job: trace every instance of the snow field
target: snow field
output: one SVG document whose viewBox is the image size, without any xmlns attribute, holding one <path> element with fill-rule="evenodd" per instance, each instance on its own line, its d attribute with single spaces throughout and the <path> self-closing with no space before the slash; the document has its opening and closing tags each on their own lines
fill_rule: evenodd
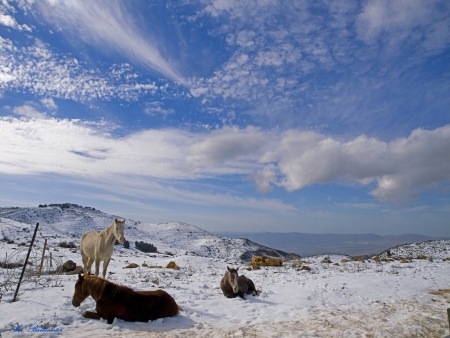
<svg viewBox="0 0 450 338">
<path fill-rule="evenodd" d="M 32 325 L 62 328 L 61 334 L 23 332 L 15 335 L 25 337 L 140 337 L 401 337 L 442 337 L 449 333 L 446 312 L 450 302 L 450 292 L 430 293 L 434 291 L 450 289 L 449 284 L 450 261 L 445 260 L 450 247 L 447 241 L 416 245 L 391 250 L 391 254 L 400 253 L 405 256 L 424 255 L 433 257 L 433 261 L 421 259 L 407 260 L 405 264 L 398 260 L 378 263 L 374 261 L 340 263 L 347 256 L 323 255 L 285 262 L 283 267 L 263 267 L 258 270 L 245 270 L 249 266 L 237 259 L 247 247 L 240 247 L 240 242 L 213 235 L 195 227 L 180 223 L 153 225 L 127 220 L 126 238 L 130 241 L 132 249 L 125 249 L 120 245 L 116 246 L 108 270 L 108 280 L 140 291 L 162 288 L 172 295 L 183 311 L 177 316 L 146 323 L 133 323 L 115 319 L 113 325 L 81 317 L 84 310 L 95 310 L 95 301 L 90 297 L 78 308 L 72 307 L 71 300 L 77 275 L 62 275 L 57 283 L 23 283 L 19 301 L 11 303 L 15 290 L 4 292 L 0 304 L 0 331 L 2 337 L 15 336 L 10 331 L 13 326 L 21 323 L 25 329 Z M 33 257 L 40 257 L 45 236 L 48 240 L 53 258 L 62 261 L 70 259 L 81 265 L 79 250 L 58 247 L 61 241 L 78 243 L 81 233 L 92 228 L 99 230 L 109 225 L 115 217 L 91 210 L 84 211 L 76 210 L 61 212 L 48 207 L 48 211 L 28 208 L 0 211 L 0 227 L 2 235 L 15 241 L 8 245 L 6 240 L 0 240 L 0 258 L 19 248 L 18 244 L 30 242 L 35 223 L 40 216 L 47 220 L 41 227 L 32 252 Z M 252 279 L 261 293 L 258 297 L 248 296 L 246 300 L 225 298 L 218 287 L 227 267 L 240 267 L 239 272 Z M 135 249 L 132 243 L 141 240 L 154 244 L 160 253 L 144 253 Z M 175 261 L 181 270 L 165 269 L 169 261 Z M 124 268 L 131 262 L 140 266 L 133 269 Z M 312 271 L 300 270 L 302 265 L 308 265 Z M 321 263 L 328 257 L 333 263 Z M 44 282 L 49 276 L 44 274 L 41 278 Z"/>
</svg>

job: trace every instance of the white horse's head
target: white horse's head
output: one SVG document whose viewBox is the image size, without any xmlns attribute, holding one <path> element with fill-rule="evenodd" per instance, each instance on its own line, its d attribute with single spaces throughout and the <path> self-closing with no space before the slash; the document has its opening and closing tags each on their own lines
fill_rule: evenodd
<svg viewBox="0 0 450 338">
<path fill-rule="evenodd" d="M 113 232 L 115 237 L 119 243 L 123 243 L 125 239 L 124 234 L 124 226 L 125 220 L 120 221 L 122 220 L 115 219 L 114 224 Z"/>
</svg>

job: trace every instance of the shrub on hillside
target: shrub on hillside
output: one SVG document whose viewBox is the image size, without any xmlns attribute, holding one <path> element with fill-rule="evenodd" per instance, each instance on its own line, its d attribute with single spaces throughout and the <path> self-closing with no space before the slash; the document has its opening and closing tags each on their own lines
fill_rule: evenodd
<svg viewBox="0 0 450 338">
<path fill-rule="evenodd" d="M 138 242 L 136 240 L 135 245 L 135 247 L 139 250 L 148 253 L 155 253 L 157 252 L 157 248 L 153 245 L 150 243 L 146 243 L 142 241 Z"/>
<path fill-rule="evenodd" d="M 130 244 L 129 241 L 125 240 L 124 239 L 123 246 L 124 248 L 129 249 L 130 248 Z"/>
<path fill-rule="evenodd" d="M 282 266 L 282 259 L 280 258 L 275 258 L 264 256 L 256 256 L 252 257 L 252 266 Z"/>
<path fill-rule="evenodd" d="M 77 248 L 77 245 L 72 242 L 68 242 L 64 241 L 59 243 L 59 247 L 68 248 Z"/>
</svg>

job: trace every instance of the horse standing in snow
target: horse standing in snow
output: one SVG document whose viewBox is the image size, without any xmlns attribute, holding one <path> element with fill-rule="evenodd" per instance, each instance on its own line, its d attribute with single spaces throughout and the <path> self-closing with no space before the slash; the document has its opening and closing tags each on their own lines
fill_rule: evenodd
<svg viewBox="0 0 450 338">
<path fill-rule="evenodd" d="M 75 291 L 72 300 L 72 305 L 78 307 L 88 296 L 92 296 L 96 302 L 96 312 L 86 311 L 83 313 L 83 317 L 97 320 L 102 318 L 107 320 L 108 324 L 112 324 L 115 318 L 135 322 L 135 321 L 144 322 L 160 318 L 177 316 L 180 309 L 172 296 L 163 290 L 149 291 L 135 291 L 125 286 L 121 286 L 99 277 L 80 274 L 75 286 Z"/>
<path fill-rule="evenodd" d="M 246 294 L 251 294 L 254 296 L 259 295 L 252 280 L 248 278 L 243 275 L 239 276 L 238 273 L 238 268 L 236 269 L 227 267 L 227 271 L 221 281 L 220 286 L 223 293 L 227 298 L 235 298 L 238 296 L 244 299 Z"/>
<path fill-rule="evenodd" d="M 86 274 L 90 273 L 92 264 L 95 260 L 95 275 L 99 276 L 99 266 L 101 261 L 103 261 L 103 277 L 105 278 L 108 265 L 112 256 L 114 244 L 116 239 L 121 243 L 125 241 L 124 234 L 124 226 L 125 220 L 121 221 L 116 218 L 113 223 L 104 230 L 99 233 L 95 231 L 89 231 L 83 234 L 80 243 L 80 250 L 84 267 L 84 273 Z"/>
</svg>

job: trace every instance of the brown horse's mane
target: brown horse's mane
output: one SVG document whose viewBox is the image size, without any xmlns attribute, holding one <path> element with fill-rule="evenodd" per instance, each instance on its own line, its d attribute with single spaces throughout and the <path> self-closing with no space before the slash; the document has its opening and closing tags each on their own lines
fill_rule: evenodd
<svg viewBox="0 0 450 338">
<path fill-rule="evenodd" d="M 104 292 L 105 286 L 108 281 L 102 278 L 85 274 L 84 273 L 82 286 L 84 292 L 89 291 L 89 292 L 95 300 L 96 299 L 100 297 Z"/>
<path fill-rule="evenodd" d="M 84 275 L 84 282 L 88 282 L 83 284 L 83 288 L 87 288 L 94 299 L 100 298 L 104 294 L 106 286 L 108 286 L 108 294 L 110 291 L 113 298 L 117 296 L 125 298 L 129 298 L 135 293 L 131 288 L 124 286 L 118 285 L 100 277 L 88 275 Z"/>
</svg>

